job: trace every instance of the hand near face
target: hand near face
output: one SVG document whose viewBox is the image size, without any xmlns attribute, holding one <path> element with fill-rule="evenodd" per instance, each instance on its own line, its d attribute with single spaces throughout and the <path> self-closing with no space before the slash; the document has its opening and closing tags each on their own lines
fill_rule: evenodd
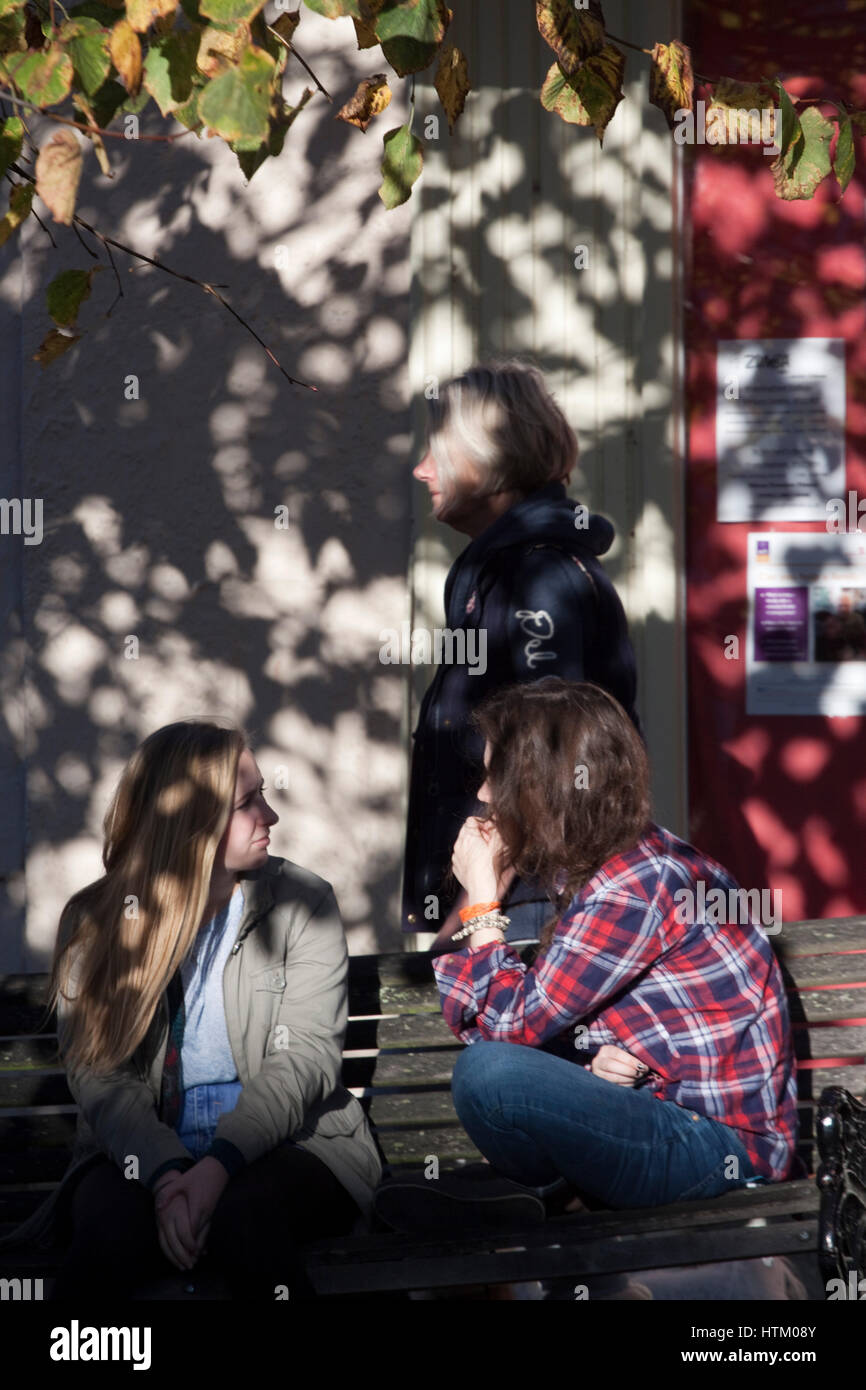
<svg viewBox="0 0 866 1390">
<path fill-rule="evenodd" d="M 457 879 L 465 889 L 469 903 L 496 900 L 502 901 L 515 875 L 514 867 L 507 864 L 497 879 L 496 862 L 505 851 L 502 839 L 494 823 L 472 816 L 466 820 L 457 838 L 452 855 L 452 869 Z"/>
</svg>

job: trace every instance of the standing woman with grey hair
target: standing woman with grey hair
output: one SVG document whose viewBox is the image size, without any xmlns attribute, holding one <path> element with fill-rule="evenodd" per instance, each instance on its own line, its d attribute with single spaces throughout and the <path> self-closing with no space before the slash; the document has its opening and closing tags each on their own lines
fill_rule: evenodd
<svg viewBox="0 0 866 1390">
<path fill-rule="evenodd" d="M 622 603 L 598 559 L 610 548 L 614 533 L 610 522 L 567 497 L 565 486 L 578 462 L 577 437 L 535 366 L 516 360 L 479 365 L 439 387 L 439 397 L 430 401 L 427 449 L 412 473 L 429 488 L 435 518 L 469 537 L 470 542 L 453 563 L 445 585 L 446 628 L 467 631 L 466 650 L 485 654 L 475 665 L 440 664 L 422 704 L 414 736 L 403 887 L 403 930 L 438 930 L 433 951 L 445 949 L 459 922 L 459 886 L 447 878 L 454 844 L 463 822 L 474 811 L 484 748 L 470 718 L 475 707 L 496 688 L 551 675 L 597 683 L 616 697 L 638 728 L 635 662 Z M 516 880 L 512 873 L 500 882 L 498 894 L 510 919 L 508 939 L 536 939 L 551 910 L 546 894 L 530 879 Z"/>
</svg>

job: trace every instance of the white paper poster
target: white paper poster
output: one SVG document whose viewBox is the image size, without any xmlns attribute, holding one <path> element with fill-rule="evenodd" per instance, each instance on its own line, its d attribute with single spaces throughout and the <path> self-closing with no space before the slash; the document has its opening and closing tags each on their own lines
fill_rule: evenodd
<svg viewBox="0 0 866 1390">
<path fill-rule="evenodd" d="M 793 339 L 725 340 L 717 344 L 717 435 L 718 521 L 723 522 L 760 521 L 824 521 L 828 499 L 845 494 L 845 340 L 836 338 Z"/>
<path fill-rule="evenodd" d="M 748 536 L 748 580 L 749 610 L 746 659 L 747 685 L 746 712 L 755 715 L 792 715 L 855 716 L 866 712 L 866 535 L 857 533 L 826 534 L 776 531 Z"/>
</svg>

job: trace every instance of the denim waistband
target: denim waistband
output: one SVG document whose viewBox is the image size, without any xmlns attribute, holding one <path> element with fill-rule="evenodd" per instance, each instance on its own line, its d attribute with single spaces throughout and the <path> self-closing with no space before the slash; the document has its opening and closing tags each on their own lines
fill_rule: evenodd
<svg viewBox="0 0 866 1390">
<path fill-rule="evenodd" d="M 177 1135 L 197 1160 L 206 1152 L 213 1140 L 216 1127 L 220 1115 L 233 1110 L 243 1086 L 239 1080 L 198 1085 L 183 1091 L 180 1115 L 176 1127 Z"/>
</svg>

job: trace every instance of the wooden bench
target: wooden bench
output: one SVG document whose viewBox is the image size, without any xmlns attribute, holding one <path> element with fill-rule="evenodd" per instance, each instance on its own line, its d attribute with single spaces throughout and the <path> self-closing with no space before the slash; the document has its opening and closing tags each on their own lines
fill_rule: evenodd
<svg viewBox="0 0 866 1390">
<path fill-rule="evenodd" d="M 640 1211 L 580 1213 L 549 1221 L 541 1229 L 492 1237 L 472 1233 L 431 1239 L 383 1232 L 316 1244 L 309 1265 L 317 1288 L 322 1295 L 382 1294 L 563 1277 L 580 1284 L 618 1272 L 775 1255 L 808 1254 L 820 1284 L 844 1269 L 865 1278 L 864 1252 L 851 1228 L 858 1184 L 866 1188 L 866 1144 L 857 1150 L 856 1101 L 866 1086 L 866 917 L 788 924 L 772 939 L 786 977 L 798 1063 L 802 1154 L 809 1179 L 738 1190 L 719 1198 Z M 349 977 L 350 1020 L 345 1043 L 343 1081 L 367 1108 L 390 1172 L 420 1171 L 435 1157 L 441 1173 L 480 1156 L 457 1120 L 450 1097 L 450 1075 L 461 1046 L 442 1021 L 429 955 L 415 953 L 351 957 Z M 68 1161 L 77 1113 L 56 1055 L 56 1036 L 36 1032 L 43 1012 L 47 975 L 0 977 L 0 1233 L 23 1220 L 57 1183 Z M 0 1277 L 51 1276 L 50 1253 L 0 1251 Z M 184 1297 L 184 1289 L 196 1288 L 198 1297 L 226 1297 L 219 1284 L 194 1275 L 168 1277 L 150 1297 Z M 819 1233 L 816 1134 L 820 1126 L 830 1147 L 824 1173 L 824 1229 Z M 834 1106 L 819 1123 L 818 1102 L 826 1088 L 835 1088 Z"/>
</svg>

